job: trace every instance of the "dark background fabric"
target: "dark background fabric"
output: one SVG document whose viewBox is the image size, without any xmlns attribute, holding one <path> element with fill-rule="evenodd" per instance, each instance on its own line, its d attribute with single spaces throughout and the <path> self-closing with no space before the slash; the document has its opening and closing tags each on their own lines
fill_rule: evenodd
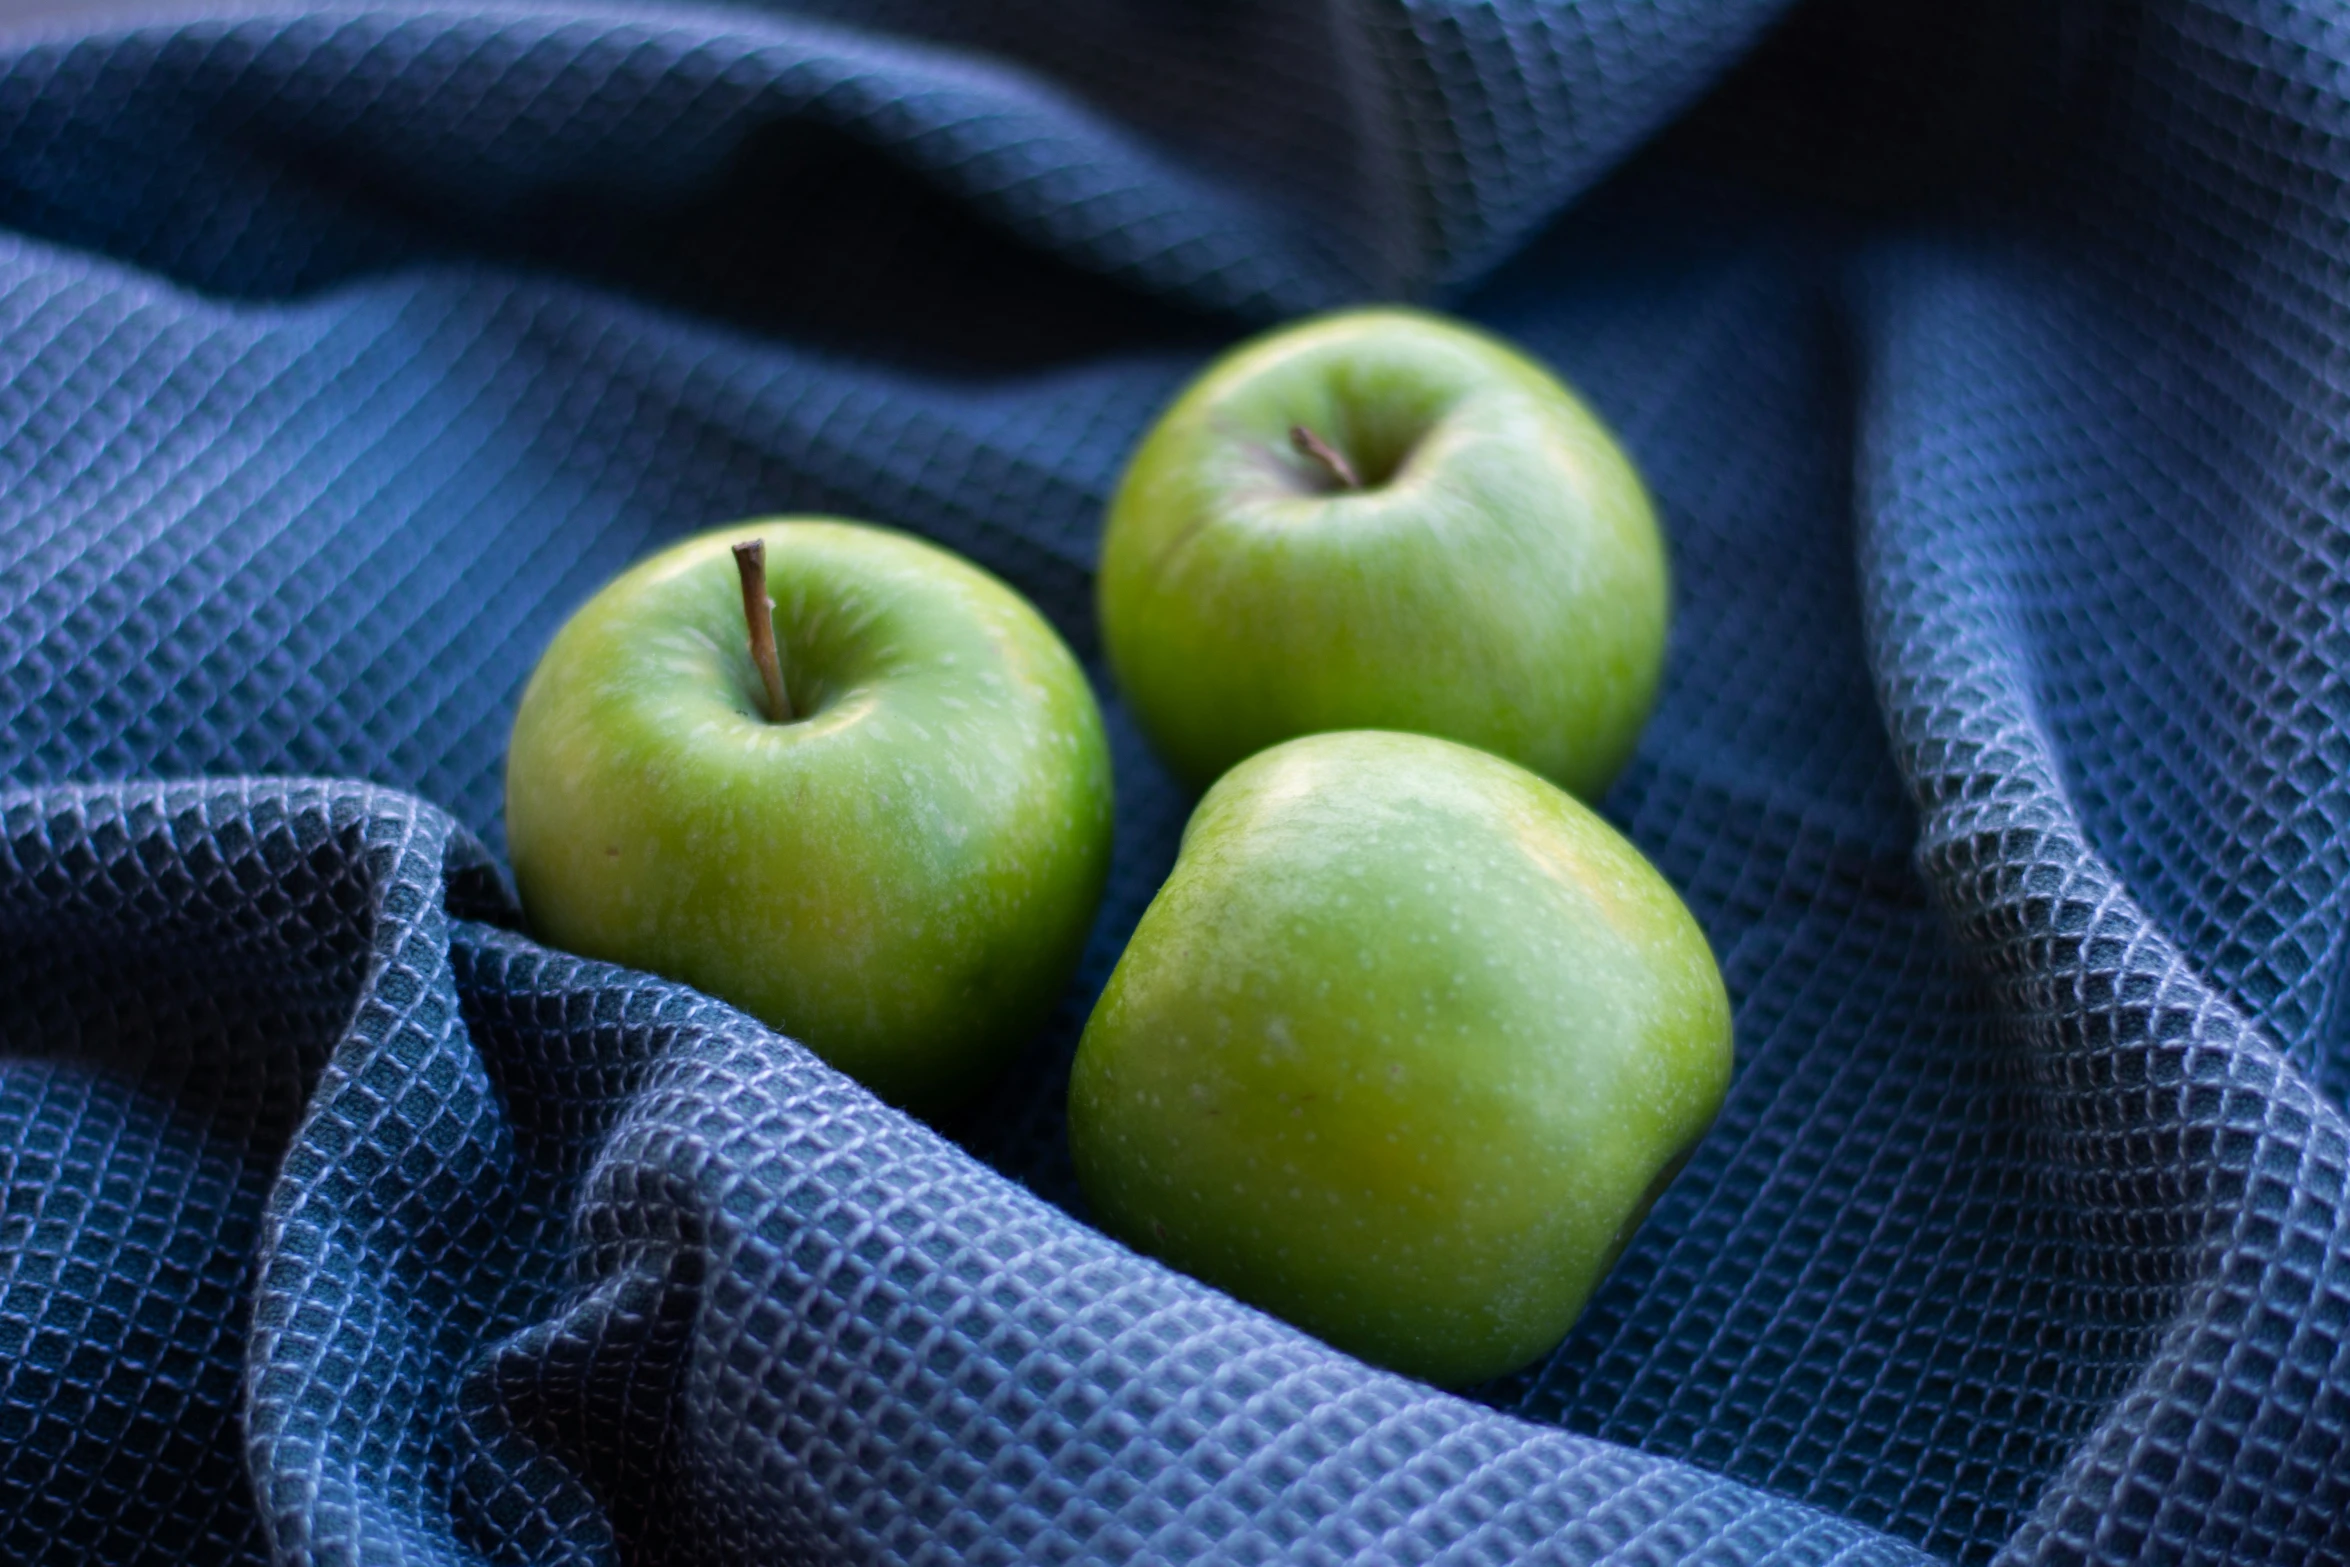
<svg viewBox="0 0 2350 1567">
<path fill-rule="evenodd" d="M 792 1562 L 2286 1562 L 2350 1558 L 2350 183 L 2350 19 L 2316 0 L 1297 0 L 835 0 L 772 12 L 617 7 L 275 11 L 59 31 L 0 56 L 0 1558 L 25 1561 Z M 985 1106 L 938 1132 L 884 1109 L 787 1040 L 679 987 L 546 951 L 520 929 L 500 872 L 500 759 L 519 686 L 557 623 L 607 576 L 660 543 L 748 513 L 831 510 L 920 529 L 1028 592 L 1098 673 L 1089 584 L 1102 502 L 1152 410 L 1217 347 L 1300 311 L 1400 295 L 1464 312 L 1558 367 L 1616 424 L 1659 495 L 1678 581 L 1666 694 L 1633 767 L 1604 802 L 1699 915 L 1736 999 L 1738 1071 L 1724 1116 L 1569 1339 L 1541 1366 L 1460 1398 L 1369 1370 L 1089 1230 L 1061 1139 L 1067 1060 L 1091 998 L 1169 862 L 1187 808 L 1102 682 L 1119 779 L 1117 863 L 1086 963 L 1057 1020 Z"/>
</svg>

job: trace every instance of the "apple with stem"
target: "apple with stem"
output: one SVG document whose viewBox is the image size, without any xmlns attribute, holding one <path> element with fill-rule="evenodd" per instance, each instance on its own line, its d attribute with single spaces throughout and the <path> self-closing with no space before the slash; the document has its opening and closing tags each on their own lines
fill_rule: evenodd
<svg viewBox="0 0 2350 1567">
<path fill-rule="evenodd" d="M 1098 586 L 1100 620 L 1111 667 L 1146 732 L 1178 775 L 1199 788 L 1246 755 L 1299 734 L 1356 727 L 1442 735 L 1511 758 L 1586 798 L 1596 798 L 1629 758 L 1659 687 L 1668 621 L 1668 562 L 1652 504 L 1636 470 L 1601 421 L 1550 373 L 1490 336 L 1431 314 L 1383 307 L 1326 316 L 1266 334 L 1217 360 L 1167 409 L 1136 450 L 1109 507 Z"/>
<path fill-rule="evenodd" d="M 553 945 L 672 977 L 729 1001 L 794 1037 L 889 1100 L 932 1113 L 948 1109 L 980 1088 L 1039 1026 L 1071 976 L 1104 886 L 1111 834 L 1111 766 L 1099 711 L 1079 664 L 1034 608 L 1000 581 L 947 552 L 891 530 L 827 519 L 770 519 L 719 530 L 661 552 L 609 583 L 561 628 L 528 683 L 515 722 L 506 771 L 506 828 L 515 876 L 530 927 Z"/>
</svg>

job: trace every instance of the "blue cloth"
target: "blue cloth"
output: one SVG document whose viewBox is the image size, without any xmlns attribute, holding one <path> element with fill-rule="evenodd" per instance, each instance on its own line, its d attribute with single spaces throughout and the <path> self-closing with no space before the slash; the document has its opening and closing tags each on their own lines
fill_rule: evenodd
<svg viewBox="0 0 2350 1567">
<path fill-rule="evenodd" d="M 788 13 L 637 8 L 267 12 L 57 36 L 0 54 L 0 1558 L 15 1561 L 2313 1562 L 2350 1560 L 2350 488 L 2350 29 L 2318 0 L 1996 0 L 1978 7 L 1763 0 L 838 0 Z M 1084 1224 L 1060 1134 L 1068 1055 L 1090 999 L 1167 865 L 1186 809 L 1103 682 L 1121 790 L 1114 880 L 1077 987 L 1026 1061 L 950 1139 L 881 1107 L 791 1043 L 679 987 L 546 951 L 519 930 L 498 869 L 500 755 L 521 681 L 559 620 L 615 569 L 668 539 L 749 513 L 825 509 L 919 528 L 1017 583 L 1100 671 L 1088 600 L 1101 503 L 1152 409 L 1217 347 L 1295 312 L 1387 295 L 1437 301 L 1515 338 L 1587 391 L 1650 475 L 1673 541 L 1678 611 L 1662 708 L 1607 808 L 1690 899 L 1736 998 L 1739 1068 L 1725 1114 L 1572 1335 L 1546 1363 L 1464 1399 L 1373 1371 L 1103 1239 Z"/>
</svg>

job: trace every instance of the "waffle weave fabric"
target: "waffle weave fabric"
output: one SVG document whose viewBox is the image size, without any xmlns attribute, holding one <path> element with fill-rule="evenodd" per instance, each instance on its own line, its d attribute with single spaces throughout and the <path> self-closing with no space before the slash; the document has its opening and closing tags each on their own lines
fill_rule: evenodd
<svg viewBox="0 0 2350 1567">
<path fill-rule="evenodd" d="M 58 33 L 0 51 L 0 1559 L 29 1562 L 2343 1562 L 2350 1545 L 2350 20 L 2322 0 L 1329 0 L 1285 5 L 839 0 L 792 9 L 269 9 Z M 1543 1365 L 1460 1398 L 1372 1370 L 1104 1239 L 1083 1222 L 1060 1122 L 1075 1031 L 1171 857 L 1189 801 L 1156 766 L 1101 673 L 1090 576 L 1105 495 L 1149 415 L 1216 348 L 1298 312 L 1383 296 L 1434 301 L 1511 336 L 1574 381 L 1619 429 L 1655 487 L 1674 553 L 1678 612 L 1661 710 L 1606 807 L 1686 895 L 1735 997 L 1738 1071 L 1723 1117 L 1567 1342 Z M 1031 595 L 1097 674 L 1119 771 L 1116 865 L 1078 985 L 995 1099 L 947 1136 L 886 1110 L 789 1041 L 686 989 L 535 945 L 499 869 L 501 752 L 523 677 L 563 616 L 628 560 L 725 519 L 787 509 L 887 520 L 963 550 Z"/>
</svg>

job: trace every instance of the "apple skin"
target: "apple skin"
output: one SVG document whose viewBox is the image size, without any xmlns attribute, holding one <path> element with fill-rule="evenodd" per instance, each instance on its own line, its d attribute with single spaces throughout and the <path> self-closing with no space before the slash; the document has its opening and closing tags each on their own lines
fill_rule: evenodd
<svg viewBox="0 0 2350 1567">
<path fill-rule="evenodd" d="M 1634 847 L 1575 799 L 1514 764 L 1443 740 L 1393 733 L 1334 733 L 1287 742 L 1239 764 L 1208 792 L 1187 826 L 1176 865 L 1120 960 L 1078 1046 L 1068 1106 L 1073 1155 L 1095 1218 L 1112 1233 L 1361 1357 L 1442 1385 L 1462 1386 L 1516 1369 L 1553 1348 L 1720 1109 L 1732 1068 L 1730 1003 L 1702 932 L 1670 886 Z"/>
<path fill-rule="evenodd" d="M 516 882 L 533 931 L 561 948 L 670 976 L 728 1001 L 794 1037 L 886 1098 L 928 1112 L 950 1107 L 986 1083 L 1041 1023 L 1071 976 L 1102 891 L 1110 851 L 1112 778 L 1100 712 L 1078 663 L 1045 621 L 1009 587 L 954 555 L 893 531 L 827 519 L 766 519 L 717 530 L 650 557 L 608 584 L 561 628 L 527 685 L 514 726 L 506 773 L 506 826 Z M 799 722 L 769 723 L 752 661 L 732 543 L 764 538 L 775 629 Z"/>
<path fill-rule="evenodd" d="M 1456 739 L 1514 760 L 1592 800 L 1629 759 L 1660 682 L 1669 609 L 1667 556 L 1650 499 L 1635 469 L 1597 417 L 1546 371 L 1493 338 L 1427 313 L 1383 307 L 1322 317 L 1247 342 L 1215 362 L 1170 405 L 1136 450 L 1109 508 L 1097 589 L 1105 646 L 1119 685 L 1163 758 L 1195 788 L 1261 748 L 1303 733 L 1354 728 L 1405 729 Z M 1349 458 L 1365 487 L 1347 492 L 1290 441 L 1301 425 Z"/>
</svg>

